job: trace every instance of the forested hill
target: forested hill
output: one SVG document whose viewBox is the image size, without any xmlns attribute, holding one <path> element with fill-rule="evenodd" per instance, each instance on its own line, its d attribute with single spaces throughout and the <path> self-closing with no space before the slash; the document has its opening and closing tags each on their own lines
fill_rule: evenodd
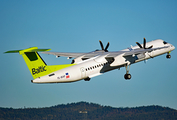
<svg viewBox="0 0 177 120">
<path fill-rule="evenodd" d="M 108 106 L 102 106 L 98 104 L 91 103 L 85 102 L 77 102 L 79 103 L 74 103 L 63 105 L 65 104 L 50 107 L 40 108 L 25 108 L 21 109 L 5 108 L 0 108 L 0 120 L 14 119 L 23 120 L 32 120 L 30 119 L 37 120 L 42 119 L 47 120 L 51 120 L 49 119 L 56 120 L 81 120 L 85 119 L 90 120 L 137 120 L 177 120 L 177 110 L 172 109 L 167 107 L 155 106 L 146 106 L 131 108 L 115 108 Z"/>
</svg>

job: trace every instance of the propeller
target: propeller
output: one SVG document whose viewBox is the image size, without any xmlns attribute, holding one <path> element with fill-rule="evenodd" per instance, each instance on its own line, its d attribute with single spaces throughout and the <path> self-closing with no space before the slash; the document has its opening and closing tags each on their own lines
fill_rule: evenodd
<svg viewBox="0 0 177 120">
<path fill-rule="evenodd" d="M 146 39 L 144 37 L 143 48 L 142 45 L 140 43 L 136 42 L 137 45 L 141 48 L 147 49 L 151 49 L 153 46 L 153 45 L 147 48 L 146 47 Z"/>
<path fill-rule="evenodd" d="M 109 41 L 107 44 L 105 48 L 104 48 L 103 44 L 99 39 L 100 45 L 103 51 L 104 50 L 106 52 L 108 52 L 108 50 L 107 50 L 109 46 Z"/>
</svg>

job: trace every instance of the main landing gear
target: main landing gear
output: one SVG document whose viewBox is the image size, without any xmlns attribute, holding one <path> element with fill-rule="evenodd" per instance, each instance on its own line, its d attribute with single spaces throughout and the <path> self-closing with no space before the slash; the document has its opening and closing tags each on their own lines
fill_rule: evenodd
<svg viewBox="0 0 177 120">
<path fill-rule="evenodd" d="M 87 81 L 90 81 L 90 78 L 88 77 L 83 80 Z"/>
<path fill-rule="evenodd" d="M 131 74 L 129 74 L 130 66 L 131 65 L 127 65 L 125 66 L 126 70 L 126 75 L 125 73 L 124 77 L 126 80 L 130 80 L 131 78 Z"/>
<path fill-rule="evenodd" d="M 168 52 L 166 56 L 167 59 L 170 59 L 171 57 L 170 53 L 169 55 L 170 52 Z"/>
</svg>

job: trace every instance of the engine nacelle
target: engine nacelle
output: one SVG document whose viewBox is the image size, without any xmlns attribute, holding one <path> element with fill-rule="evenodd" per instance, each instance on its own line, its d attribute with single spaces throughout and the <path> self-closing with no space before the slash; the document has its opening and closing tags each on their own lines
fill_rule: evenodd
<svg viewBox="0 0 177 120">
<path fill-rule="evenodd" d="M 83 58 L 83 56 L 79 56 L 81 57 L 78 57 L 74 59 L 73 59 L 71 64 L 76 64 L 88 59 L 90 58 Z"/>
<path fill-rule="evenodd" d="M 71 64 L 75 64 L 81 62 L 82 60 L 83 62 L 82 57 L 78 57 L 78 58 L 73 59 Z"/>
<path fill-rule="evenodd" d="M 112 66 L 117 66 L 124 65 L 126 63 L 126 59 L 123 57 L 123 53 L 122 55 L 120 55 L 114 58 L 114 61 L 109 65 Z"/>
</svg>

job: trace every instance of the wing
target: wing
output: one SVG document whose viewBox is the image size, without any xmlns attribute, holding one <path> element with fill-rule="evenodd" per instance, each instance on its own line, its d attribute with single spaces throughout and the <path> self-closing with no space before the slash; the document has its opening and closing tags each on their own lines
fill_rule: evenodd
<svg viewBox="0 0 177 120">
<path fill-rule="evenodd" d="M 147 52 L 151 52 L 151 51 L 165 48 L 168 48 L 170 46 L 166 46 L 164 47 L 160 47 L 156 48 L 146 49 L 141 48 L 135 49 L 131 51 L 123 51 L 113 52 L 109 52 L 109 54 L 105 57 L 108 58 L 115 57 L 120 55 L 123 54 L 123 57 L 134 55 L 142 54 Z"/>
<path fill-rule="evenodd" d="M 143 48 L 133 50 L 125 53 L 123 56 L 124 57 L 134 55 L 143 54 L 147 52 L 149 52 L 160 49 L 167 48 L 170 46 L 166 46 L 164 47 L 160 47 L 147 49 L 141 49 Z"/>
<path fill-rule="evenodd" d="M 131 51 L 122 51 L 110 52 L 106 52 L 101 50 L 99 51 L 95 51 L 87 53 L 74 53 L 70 52 L 72 53 L 68 52 L 41 52 L 45 54 L 50 54 L 54 55 L 58 57 L 62 56 L 72 58 L 77 58 L 81 57 L 82 59 L 86 59 L 94 57 L 98 55 L 106 55 L 106 58 L 114 58 L 122 54 L 123 54 L 123 57 L 134 55 L 136 55 L 148 52 L 159 49 L 167 48 L 169 46 L 164 46 L 166 47 L 161 47 L 155 48 L 145 49 L 141 48 L 135 49 Z"/>
<path fill-rule="evenodd" d="M 43 52 L 41 53 L 54 55 L 58 57 L 60 57 L 61 56 L 74 58 L 84 55 L 86 53 L 76 53 L 62 52 Z"/>
<path fill-rule="evenodd" d="M 76 58 L 80 57 L 85 58 L 90 58 L 94 57 L 98 55 L 104 54 L 106 52 L 102 51 L 93 51 L 95 52 L 83 53 L 76 53 L 62 52 L 41 52 L 45 54 L 50 54 L 54 55 L 58 57 L 62 56 L 72 58 Z"/>
</svg>

